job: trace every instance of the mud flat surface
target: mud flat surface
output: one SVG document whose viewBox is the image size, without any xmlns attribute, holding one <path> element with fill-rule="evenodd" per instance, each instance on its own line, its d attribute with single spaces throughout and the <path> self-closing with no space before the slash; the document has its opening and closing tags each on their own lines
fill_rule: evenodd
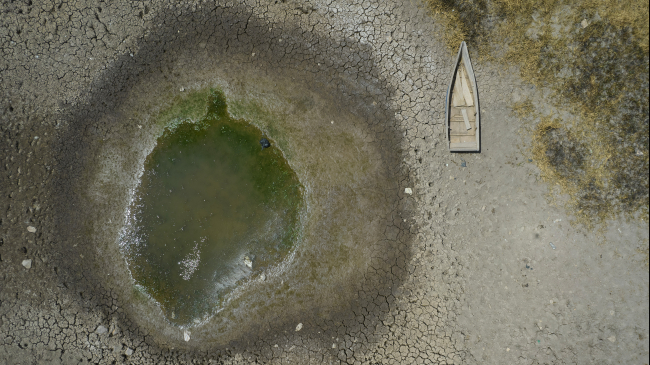
<svg viewBox="0 0 650 365">
<path fill-rule="evenodd" d="M 436 25 L 418 3 L 338 2 L 3 2 L 0 24 L 1 154 L 0 215 L 0 362 L 11 364 L 135 363 L 320 364 L 648 364 L 648 224 L 612 222 L 600 234 L 572 226 L 564 209 L 548 204 L 547 190 L 525 152 L 520 123 L 509 110 L 512 102 L 526 97 L 543 104 L 544 92 L 521 83 L 511 72 L 489 64 L 475 63 L 483 129 L 481 154 L 448 154 L 443 133 L 444 99 L 453 58 L 435 37 Z M 185 332 L 167 322 L 151 302 L 133 290 L 126 267 L 115 242 L 138 171 L 162 126 L 147 122 L 163 107 L 188 91 L 216 86 L 225 92 L 234 117 L 252 119 L 277 142 L 308 191 L 307 245 L 297 250 L 291 267 L 265 284 L 267 289 L 249 292 L 212 321 Z"/>
</svg>

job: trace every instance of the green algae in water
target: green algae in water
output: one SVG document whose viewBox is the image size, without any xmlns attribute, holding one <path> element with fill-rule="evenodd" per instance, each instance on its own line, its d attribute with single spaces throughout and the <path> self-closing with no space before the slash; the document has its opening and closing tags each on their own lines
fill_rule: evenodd
<svg viewBox="0 0 650 365">
<path fill-rule="evenodd" d="M 161 305 L 162 310 L 171 322 L 178 325 L 189 325 L 214 314 L 226 294 L 256 272 L 278 263 L 286 256 L 295 242 L 299 225 L 299 215 L 302 204 L 302 186 L 279 150 L 273 146 L 262 150 L 259 142 L 263 132 L 243 120 L 233 120 L 228 114 L 224 94 L 214 91 L 205 94 L 193 94 L 192 104 L 202 109 L 204 116 L 195 122 L 190 121 L 184 108 L 179 108 L 179 116 L 157 141 L 157 145 L 146 159 L 143 176 L 130 209 L 122 246 L 133 277 L 138 285 Z M 197 103 L 196 98 L 203 98 L 203 103 Z"/>
</svg>

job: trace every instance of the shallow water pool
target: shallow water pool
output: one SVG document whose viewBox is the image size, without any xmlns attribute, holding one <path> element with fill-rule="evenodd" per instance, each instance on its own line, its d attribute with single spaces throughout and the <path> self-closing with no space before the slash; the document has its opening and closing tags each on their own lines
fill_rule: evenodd
<svg viewBox="0 0 650 365">
<path fill-rule="evenodd" d="M 142 177 L 129 210 L 126 227 L 121 239 L 121 247 L 136 285 L 158 302 L 168 320 L 175 324 L 185 326 L 200 322 L 216 312 L 229 291 L 252 276 L 264 276 L 267 269 L 283 260 L 295 244 L 299 235 L 300 212 L 303 205 L 302 187 L 296 175 L 271 140 L 271 147 L 263 149 L 260 143 L 263 133 L 258 128 L 243 120 L 234 120 L 228 113 L 224 94 L 214 91 L 195 93 L 169 110 L 178 114 L 158 139 L 156 146 L 146 160 Z"/>
</svg>

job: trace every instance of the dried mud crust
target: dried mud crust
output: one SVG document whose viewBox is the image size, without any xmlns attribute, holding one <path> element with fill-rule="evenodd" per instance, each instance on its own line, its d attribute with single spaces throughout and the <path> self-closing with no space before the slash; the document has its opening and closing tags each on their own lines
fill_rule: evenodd
<svg viewBox="0 0 650 365">
<path fill-rule="evenodd" d="M 412 3 L 342 2 L 153 3 L 111 2 L 2 2 L 0 41 L 2 159 L 0 250 L 0 362 L 12 364 L 33 363 L 171 363 L 505 364 L 641 363 L 648 355 L 648 317 L 647 228 L 617 222 L 602 240 L 569 227 L 564 212 L 548 205 L 537 172 L 516 147 L 517 121 L 507 112 L 508 100 L 526 96 L 542 104 L 542 95 L 488 65 L 477 65 L 476 72 L 482 109 L 484 151 L 479 155 L 448 155 L 443 142 L 443 101 L 452 59 L 433 37 L 433 25 L 425 10 Z M 103 216 L 105 207 L 90 204 L 87 190 L 106 142 L 138 133 L 139 127 L 121 114 L 132 99 L 155 102 L 142 96 L 148 86 L 155 96 L 168 97 L 165 87 L 196 82 L 202 69 L 220 71 L 233 96 L 247 93 L 251 80 L 238 89 L 236 79 L 250 70 L 262 79 L 315 92 L 327 103 L 352 114 L 375 152 L 383 174 L 373 184 L 386 189 L 381 223 L 385 239 L 377 244 L 376 261 L 343 291 L 354 294 L 338 310 L 319 317 L 317 307 L 265 317 L 263 326 L 247 325 L 226 342 L 182 342 L 182 334 L 162 331 L 125 301 L 110 261 L 99 261 L 95 221 Z M 33 259 L 30 270 L 20 265 L 23 259 Z"/>
</svg>

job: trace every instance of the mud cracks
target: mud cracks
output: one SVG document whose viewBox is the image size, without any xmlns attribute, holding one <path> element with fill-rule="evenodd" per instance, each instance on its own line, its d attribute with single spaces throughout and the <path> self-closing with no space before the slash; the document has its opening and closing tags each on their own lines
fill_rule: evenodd
<svg viewBox="0 0 650 365">
<path fill-rule="evenodd" d="M 353 40 L 335 41 L 291 24 L 275 25 L 246 7 L 218 6 L 208 9 L 169 9 L 152 22 L 158 25 L 139 41 L 134 52 L 121 55 L 92 86 L 88 102 L 78 106 L 68 116 L 69 132 L 61 141 L 58 170 L 69 172 L 58 176 L 51 195 L 57 198 L 57 232 L 61 243 L 57 264 L 67 277 L 66 284 L 85 296 L 121 327 L 146 334 L 147 342 L 163 351 L 229 350 L 256 353 L 289 338 L 299 322 L 303 324 L 301 335 L 329 347 L 343 325 L 353 333 L 355 325 L 370 329 L 383 318 L 394 298 L 392 293 L 405 277 L 411 236 L 405 224 L 410 219 L 410 200 L 403 198 L 401 183 L 409 175 L 402 165 L 401 138 L 387 101 L 391 91 L 375 67 L 370 48 Z M 275 140 L 306 188 L 307 212 L 305 233 L 291 260 L 266 281 L 251 282 L 239 289 L 222 312 L 204 324 L 191 329 L 191 340 L 185 343 L 182 330 L 168 323 L 158 308 L 135 289 L 116 242 L 131 195 L 141 173 L 144 160 L 164 126 L 155 122 L 162 108 L 183 98 L 189 91 L 217 87 L 225 92 L 232 116 L 253 122 Z"/>
</svg>

